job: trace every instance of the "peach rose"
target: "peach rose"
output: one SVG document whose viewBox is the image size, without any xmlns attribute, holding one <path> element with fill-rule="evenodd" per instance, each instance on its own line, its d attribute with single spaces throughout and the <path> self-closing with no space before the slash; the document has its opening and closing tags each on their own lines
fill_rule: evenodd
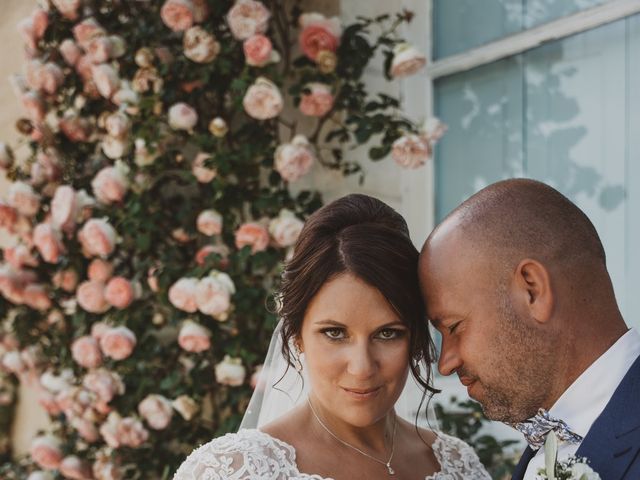
<svg viewBox="0 0 640 480">
<path fill-rule="evenodd" d="M 198 412 L 199 408 L 196 402 L 190 397 L 186 395 L 181 395 L 172 402 L 173 407 L 185 420 L 190 421 L 195 415 Z"/>
<path fill-rule="evenodd" d="M 169 124 L 174 130 L 191 130 L 197 124 L 198 118 L 197 112 L 192 107 L 185 103 L 181 102 L 173 105 L 170 108 L 168 112 Z"/>
<path fill-rule="evenodd" d="M 17 210 L 13 207 L 5 203 L 0 200 L 0 227 L 5 229 L 12 233 L 14 232 L 14 229 L 18 221 L 18 214 Z"/>
<path fill-rule="evenodd" d="M 414 134 L 406 134 L 396 140 L 392 145 L 391 156 L 396 163 L 403 168 L 414 169 L 423 165 L 431 158 L 431 147 L 427 139 L 422 136 Z"/>
<path fill-rule="evenodd" d="M 96 258 L 90 262 L 87 271 L 87 275 L 90 280 L 97 281 L 105 283 L 110 279 L 113 273 L 113 265 L 109 262 L 102 259 Z"/>
<path fill-rule="evenodd" d="M 34 284 L 28 284 L 23 291 L 23 300 L 25 304 L 35 310 L 41 311 L 45 311 L 52 307 L 52 302 L 47 291 L 42 285 Z"/>
<path fill-rule="evenodd" d="M 40 205 L 40 197 L 36 194 L 31 186 L 18 180 L 10 185 L 7 199 L 9 204 L 13 207 L 21 214 L 28 217 L 33 217 L 39 211 Z"/>
<path fill-rule="evenodd" d="M 59 288 L 65 291 L 70 293 L 75 291 L 77 286 L 78 280 L 78 275 L 75 270 L 71 269 L 66 269 L 55 273 L 52 279 L 55 288 Z"/>
<path fill-rule="evenodd" d="M 243 105 L 245 110 L 248 115 L 255 119 L 262 120 L 273 118 L 279 115 L 283 108 L 284 103 L 281 93 L 276 85 L 264 77 L 259 77 L 253 85 L 248 88 L 243 100 Z"/>
<path fill-rule="evenodd" d="M 32 185 L 41 185 L 44 183 L 53 183 L 58 181 L 62 174 L 62 165 L 56 153 L 46 153 L 41 151 L 37 153 L 36 162 L 32 164 L 30 172 Z"/>
<path fill-rule="evenodd" d="M 168 294 L 170 303 L 176 308 L 186 312 L 193 313 L 197 311 L 198 307 L 196 301 L 196 291 L 198 284 L 198 279 L 188 277 L 190 278 L 181 278 L 170 287 Z"/>
<path fill-rule="evenodd" d="M 211 158 L 211 155 L 201 152 L 196 155 L 192 167 L 192 172 L 196 178 L 200 183 L 208 183 L 212 181 L 217 175 L 217 170 L 205 166 L 207 160 Z"/>
<path fill-rule="evenodd" d="M 105 167 L 98 172 L 91 183 L 94 195 L 98 201 L 104 204 L 121 203 L 125 196 L 129 187 L 129 181 L 127 177 L 127 168 L 121 163 L 114 166 Z"/>
<path fill-rule="evenodd" d="M 197 228 L 199 232 L 205 235 L 210 236 L 217 235 L 222 232 L 222 218 L 221 214 L 214 210 L 210 209 L 209 210 L 205 210 L 200 213 L 197 218 Z"/>
<path fill-rule="evenodd" d="M 105 355 L 115 360 L 122 360 L 128 358 L 132 353 L 137 342 L 135 334 L 129 329 L 121 325 L 120 327 L 112 328 L 104 334 L 100 340 L 100 347 Z"/>
<path fill-rule="evenodd" d="M 46 112 L 46 108 L 41 96 L 36 91 L 28 91 L 21 95 L 20 99 L 27 116 L 32 122 L 39 123 L 43 122 Z"/>
<path fill-rule="evenodd" d="M 25 245 L 19 244 L 13 247 L 6 247 L 3 251 L 4 260 L 16 270 L 21 270 L 24 266 L 35 267 L 38 265 L 38 261 L 31 253 L 31 249 Z"/>
<path fill-rule="evenodd" d="M 252 66 L 261 67 L 267 64 L 271 58 L 271 55 L 273 50 L 272 43 L 268 37 L 262 34 L 256 34 L 244 41 L 243 46 L 246 62 L 247 64 Z"/>
<path fill-rule="evenodd" d="M 64 252 L 64 245 L 63 245 L 60 233 L 57 229 L 50 224 L 46 223 L 40 223 L 33 229 L 33 241 L 42 258 L 45 262 L 54 264 L 58 263 L 60 255 Z"/>
<path fill-rule="evenodd" d="M 104 296 L 105 287 L 104 283 L 96 281 L 90 280 L 80 284 L 76 292 L 78 304 L 86 311 L 92 313 L 105 313 L 110 307 Z"/>
<path fill-rule="evenodd" d="M 251 0 L 237 0 L 233 7 L 229 11 L 227 17 L 227 22 L 234 37 L 239 40 L 245 40 L 254 35 L 267 32 L 268 24 L 271 15 L 269 11 L 262 2 Z"/>
<path fill-rule="evenodd" d="M 206 245 L 198 250 L 195 256 L 195 260 L 198 265 L 203 266 L 206 262 L 209 255 L 216 254 L 220 255 L 222 258 L 219 264 L 219 268 L 225 269 L 228 264 L 228 259 L 229 249 L 224 245 L 220 244 L 218 245 Z"/>
<path fill-rule="evenodd" d="M 91 71 L 92 79 L 99 93 L 105 98 L 110 99 L 113 95 L 113 94 L 119 90 L 121 82 L 117 72 L 110 64 L 100 64 L 92 66 Z"/>
<path fill-rule="evenodd" d="M 63 134 L 72 142 L 84 142 L 88 141 L 91 132 L 91 128 L 87 119 L 82 118 L 75 114 L 64 115 L 63 119 L 59 123 L 59 127 Z"/>
<path fill-rule="evenodd" d="M 75 480 L 90 480 L 93 478 L 90 465 L 76 456 L 70 455 L 63 459 L 59 466 L 59 471 L 65 478 Z"/>
<path fill-rule="evenodd" d="M 75 190 L 70 185 L 61 185 L 57 187 L 51 203 L 51 216 L 52 224 L 57 228 L 67 230 L 74 227 L 79 208 L 79 206 Z"/>
<path fill-rule="evenodd" d="M 106 404 L 110 402 L 116 395 L 121 395 L 125 393 L 125 386 L 119 374 L 115 372 L 102 368 L 91 371 L 83 378 L 83 386 L 88 390 L 94 393 L 100 400 Z"/>
<path fill-rule="evenodd" d="M 112 56 L 112 43 L 109 37 L 103 36 L 92 39 L 86 47 L 86 53 L 92 63 L 97 64 L 107 62 Z"/>
<path fill-rule="evenodd" d="M 309 171 L 315 160 L 315 156 L 308 141 L 305 136 L 300 134 L 295 136 L 291 143 L 286 143 L 282 144 L 276 148 L 274 167 L 285 181 L 292 182 L 297 180 Z"/>
<path fill-rule="evenodd" d="M 57 92 L 57 91 L 64 81 L 64 75 L 62 69 L 56 64 L 52 62 L 47 62 L 40 70 L 39 74 L 41 78 L 41 87 L 46 93 L 51 95 Z"/>
<path fill-rule="evenodd" d="M 167 0 L 163 5 L 160 12 L 163 23 L 168 27 L 175 32 L 178 32 L 186 30 L 192 26 L 194 22 L 194 6 L 192 0 Z"/>
<path fill-rule="evenodd" d="M 44 469 L 57 469 L 62 461 L 63 456 L 59 440 L 51 436 L 38 436 L 32 441 L 29 452 L 34 462 Z"/>
<path fill-rule="evenodd" d="M 136 448 L 142 445 L 148 438 L 149 434 L 140 421 L 130 417 L 123 418 L 115 412 L 109 414 L 106 422 L 100 428 L 100 432 L 108 445 L 113 448 L 118 448 L 121 446 L 127 446 L 132 448 Z"/>
<path fill-rule="evenodd" d="M 314 62 L 317 58 L 319 53 L 323 51 L 336 52 L 339 45 L 342 32 L 339 19 L 337 17 L 327 18 L 323 15 L 318 13 L 306 13 L 301 15 L 299 21 L 301 29 L 299 37 L 299 45 L 304 54 Z"/>
<path fill-rule="evenodd" d="M 82 55 L 82 51 L 72 39 L 66 39 L 61 42 L 59 47 L 59 51 L 61 55 L 64 60 L 69 66 L 74 67 L 78 62 Z"/>
<path fill-rule="evenodd" d="M 216 37 L 199 26 L 195 26 L 190 28 L 185 32 L 183 40 L 184 55 L 189 59 L 197 63 L 210 63 L 216 58 L 220 51 L 220 44 L 216 41 Z"/>
<path fill-rule="evenodd" d="M 78 10 L 81 4 L 81 0 L 52 0 L 53 5 L 57 8 L 56 9 L 67 19 L 76 21 L 78 17 Z"/>
<path fill-rule="evenodd" d="M 91 335 L 95 340 L 99 342 L 102 337 L 111 327 L 107 323 L 100 321 L 93 323 L 91 330 Z"/>
<path fill-rule="evenodd" d="M 109 256 L 115 249 L 116 237 L 116 232 L 106 219 L 99 219 L 93 218 L 87 221 L 78 234 L 79 239 L 85 252 L 91 257 L 98 256 L 105 258 Z"/>
<path fill-rule="evenodd" d="M 404 43 L 397 45 L 394 49 L 394 56 L 391 64 L 390 71 L 392 77 L 397 78 L 409 76 L 416 73 L 426 65 L 426 57 L 422 54 L 413 46 L 409 44 Z"/>
<path fill-rule="evenodd" d="M 190 320 L 186 320 L 180 330 L 178 340 L 180 347 L 186 351 L 194 353 L 199 353 L 208 350 L 211 345 L 211 334 L 210 330 Z"/>
<path fill-rule="evenodd" d="M 304 225 L 304 223 L 294 215 L 294 213 L 286 209 L 280 211 L 278 218 L 272 219 L 269 225 L 269 230 L 272 236 L 278 245 L 282 247 L 289 247 L 294 245 L 297 240 Z"/>
<path fill-rule="evenodd" d="M 239 358 L 233 358 L 227 355 L 224 358 L 222 362 L 218 363 L 215 367 L 215 373 L 216 381 L 221 384 L 231 386 L 241 386 L 244 382 L 246 374 L 246 370 Z"/>
<path fill-rule="evenodd" d="M 322 117 L 331 111 L 334 103 L 334 98 L 330 88 L 327 85 L 319 83 L 310 83 L 306 88 L 311 92 L 302 94 L 299 109 L 305 115 L 318 117 Z"/>
<path fill-rule="evenodd" d="M 135 285 L 124 277 L 113 277 L 108 281 L 105 291 L 105 300 L 113 306 L 119 309 L 123 309 L 129 306 L 137 296 Z"/>
<path fill-rule="evenodd" d="M 72 355 L 73 359 L 81 366 L 85 368 L 96 368 L 102 364 L 102 354 L 99 348 L 98 342 L 92 337 L 87 335 L 77 338 L 73 343 L 71 347 Z"/>
<path fill-rule="evenodd" d="M 235 243 L 237 248 L 241 249 L 245 246 L 252 246 L 252 253 L 255 253 L 266 250 L 269 243 L 269 235 L 267 229 L 262 224 L 254 222 L 249 222 L 242 225 L 235 233 Z"/>
<path fill-rule="evenodd" d="M 171 421 L 173 415 L 173 411 L 171 403 L 168 399 L 161 395 L 155 394 L 150 394 L 143 399 L 138 406 L 138 413 L 142 416 L 149 426 L 155 430 L 162 430 L 168 427 Z"/>
<path fill-rule="evenodd" d="M 91 17 L 84 20 L 73 27 L 73 34 L 77 42 L 82 48 L 86 50 L 93 39 L 106 35 L 106 32 L 103 27 L 99 25 L 95 19 Z"/>
<path fill-rule="evenodd" d="M 45 32 L 48 27 L 49 21 L 47 12 L 37 7 L 29 17 L 25 18 L 18 22 L 17 27 L 29 49 L 32 51 L 36 50 L 38 41 L 43 37 Z"/>
</svg>

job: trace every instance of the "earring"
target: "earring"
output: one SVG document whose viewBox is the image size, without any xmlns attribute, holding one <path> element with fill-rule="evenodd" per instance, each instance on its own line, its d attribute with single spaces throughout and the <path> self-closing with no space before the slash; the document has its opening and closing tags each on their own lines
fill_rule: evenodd
<svg viewBox="0 0 640 480">
<path fill-rule="evenodd" d="M 303 366 L 301 360 L 301 355 L 302 353 L 298 344 L 295 344 L 295 352 L 294 357 L 295 363 L 294 367 L 295 369 L 298 373 L 302 372 L 303 368 Z"/>
</svg>

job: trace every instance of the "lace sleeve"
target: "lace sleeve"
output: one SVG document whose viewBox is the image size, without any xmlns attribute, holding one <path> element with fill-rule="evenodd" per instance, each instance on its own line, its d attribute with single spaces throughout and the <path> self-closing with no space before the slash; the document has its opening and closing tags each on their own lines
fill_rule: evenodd
<svg viewBox="0 0 640 480">
<path fill-rule="evenodd" d="M 237 433 L 229 434 L 215 439 L 193 451 L 178 469 L 172 480 L 248 480 L 257 478 L 275 480 L 286 480 L 296 474 L 295 453 L 292 447 L 269 436 L 257 430 L 246 429 Z"/>
<path fill-rule="evenodd" d="M 441 478 L 449 480 L 491 480 L 491 477 L 483 466 L 474 450 L 462 440 L 442 433 L 438 433 L 438 439 L 434 442 L 433 447 L 434 453 L 441 466 L 441 472 L 425 480 L 437 480 Z"/>
</svg>

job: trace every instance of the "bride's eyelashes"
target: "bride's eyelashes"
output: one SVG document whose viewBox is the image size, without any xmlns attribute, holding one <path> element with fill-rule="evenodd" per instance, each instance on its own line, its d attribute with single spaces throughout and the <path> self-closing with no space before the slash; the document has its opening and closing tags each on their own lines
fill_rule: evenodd
<svg viewBox="0 0 640 480">
<path fill-rule="evenodd" d="M 375 334 L 374 338 L 385 341 L 389 341 L 399 339 L 403 337 L 407 334 L 407 330 L 396 328 L 383 328 Z M 334 327 L 320 329 L 320 333 L 332 341 L 341 341 L 347 338 L 346 330 L 344 328 Z"/>
</svg>

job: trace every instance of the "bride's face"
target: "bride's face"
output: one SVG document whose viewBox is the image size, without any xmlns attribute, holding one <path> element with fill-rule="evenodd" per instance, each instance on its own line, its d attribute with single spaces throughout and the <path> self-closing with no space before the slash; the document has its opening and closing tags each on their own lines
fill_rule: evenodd
<svg viewBox="0 0 640 480">
<path fill-rule="evenodd" d="M 343 274 L 325 283 L 310 303 L 305 314 L 299 340 L 300 347 L 304 354 L 305 363 L 314 401 L 322 410 L 325 416 L 331 415 L 354 426 L 363 427 L 371 425 L 383 418 L 393 407 L 404 387 L 407 378 L 410 346 L 409 331 L 397 314 L 378 290 L 351 274 Z"/>
</svg>

